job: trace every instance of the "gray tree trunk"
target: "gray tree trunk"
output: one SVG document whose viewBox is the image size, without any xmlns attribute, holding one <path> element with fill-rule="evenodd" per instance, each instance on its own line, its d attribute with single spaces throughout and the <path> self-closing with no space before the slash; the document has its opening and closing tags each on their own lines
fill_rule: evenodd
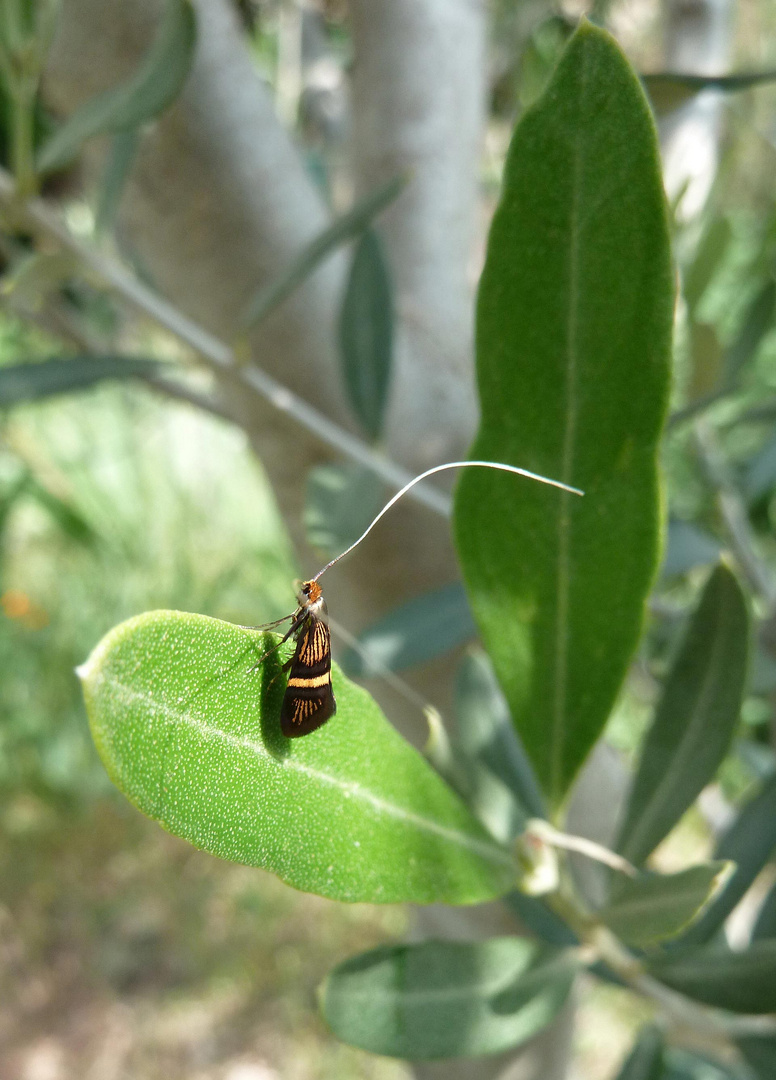
<svg viewBox="0 0 776 1080">
<path fill-rule="evenodd" d="M 482 106 L 484 12 L 467 0 L 353 5 L 358 56 L 354 108 L 354 158 L 361 191 L 406 169 L 411 179 L 383 227 L 398 293 L 399 355 L 386 432 L 387 449 L 394 458 L 420 468 L 462 452 L 473 434 L 476 413 L 471 360 L 472 286 L 470 268 Z M 230 339 L 239 312 L 257 287 L 270 281 L 327 222 L 327 212 L 296 148 L 276 116 L 272 98 L 256 72 L 229 0 L 198 0 L 199 39 L 194 69 L 181 97 L 146 134 L 123 201 L 120 225 L 123 242 L 164 295 L 210 330 Z M 364 547 L 326 579 L 340 620 L 354 632 L 402 599 L 454 578 L 456 570 L 447 524 L 423 508 L 399 506 Z M 344 281 L 345 257 L 334 258 L 262 325 L 253 337 L 255 362 L 345 426 L 351 426 L 335 348 L 335 324 Z M 151 35 L 160 6 L 158 0 L 63 0 L 62 19 L 45 82 L 49 101 L 64 114 L 129 73 Z M 301 525 L 305 480 L 310 467 L 327 456 L 319 443 L 261 401 L 238 401 L 243 423 L 271 479 L 284 517 L 306 569 L 321 565 L 306 546 Z M 444 709 L 450 680 L 445 665 L 433 665 L 418 679 L 429 699 Z M 420 724 L 384 690 L 379 692 L 404 730 Z M 380 158 L 380 130 L 390 153 Z M 401 79 L 388 75 L 394 56 Z M 380 33 L 371 33 L 371 19 L 380 24 Z"/>
<path fill-rule="evenodd" d="M 670 200 L 678 201 L 677 214 L 680 221 L 688 222 L 699 215 L 705 204 L 717 171 L 723 121 L 724 97 L 721 91 L 710 89 L 696 95 L 662 121 L 660 127 L 666 189 Z M 666 70 L 683 73 L 717 75 L 727 73 L 732 50 L 733 0 L 665 0 L 664 62 Z"/>
<path fill-rule="evenodd" d="M 380 223 L 397 292 L 398 352 L 385 438 L 390 456 L 416 470 L 463 454 L 477 425 L 472 366 L 472 323 L 478 171 L 485 101 L 485 8 L 473 0 L 350 0 L 356 58 L 352 86 L 352 160 L 356 191 L 362 193 L 402 171 L 411 176 L 406 190 Z M 196 65 L 180 99 L 145 136 L 121 211 L 122 242 L 167 298 L 210 330 L 229 340 L 243 305 L 257 287 L 270 281 L 327 222 L 327 212 L 253 65 L 229 0 L 196 0 L 200 29 Z M 366 545 L 327 577 L 327 594 L 337 619 L 354 632 L 399 601 L 457 576 L 448 523 L 407 502 L 392 513 Z M 345 258 L 335 258 L 265 323 L 253 337 L 254 361 L 344 426 L 352 425 L 339 374 L 334 331 L 344 278 Z M 50 102 L 65 113 L 128 73 L 149 39 L 159 8 L 158 0 L 63 0 L 62 21 L 45 84 Z M 318 442 L 261 401 L 233 402 L 272 482 L 284 517 L 307 569 L 320 565 L 304 543 L 301 520 L 306 473 L 326 455 Z M 570 1014 L 521 1054 L 422 1069 L 422 1076 L 563 1080 L 568 1065 Z M 424 931 L 468 938 L 516 928 L 498 904 L 474 910 L 431 909 L 421 914 Z M 452 660 L 429 664 L 411 680 L 431 702 L 449 710 Z M 390 715 L 405 732 L 423 735 L 415 717 L 385 689 L 374 687 Z"/>
</svg>

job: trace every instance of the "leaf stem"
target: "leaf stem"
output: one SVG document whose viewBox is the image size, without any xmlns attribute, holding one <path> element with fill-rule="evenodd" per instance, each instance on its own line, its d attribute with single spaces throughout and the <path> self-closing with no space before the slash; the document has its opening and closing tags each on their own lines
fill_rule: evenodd
<svg viewBox="0 0 776 1080">
<path fill-rule="evenodd" d="M 37 191 L 37 177 L 34 165 L 34 110 L 38 82 L 37 75 L 22 70 L 11 89 L 12 109 L 11 121 L 12 137 L 11 157 L 17 195 L 21 199 L 25 199 Z"/>
<path fill-rule="evenodd" d="M 776 609 L 776 583 L 769 567 L 758 551 L 742 496 L 733 482 L 728 464 L 712 428 L 700 418 L 696 423 L 694 432 L 700 463 L 706 478 L 716 495 L 719 510 L 731 548 L 751 586 L 767 605 L 770 614 Z"/>
<path fill-rule="evenodd" d="M 724 1010 L 696 1003 L 682 994 L 667 987 L 645 971 L 642 961 L 627 949 L 617 937 L 587 909 L 575 890 L 569 872 L 562 866 L 558 890 L 545 897 L 546 902 L 568 925 L 576 934 L 584 947 L 589 947 L 589 962 L 601 961 L 635 992 L 651 1001 L 660 1008 L 668 1026 L 680 1036 L 686 1036 L 687 1031 L 713 1041 L 726 1044 L 731 1040 L 745 1035 L 772 1036 L 776 1033 L 776 1019 L 770 1016 L 735 1015 Z"/>
</svg>

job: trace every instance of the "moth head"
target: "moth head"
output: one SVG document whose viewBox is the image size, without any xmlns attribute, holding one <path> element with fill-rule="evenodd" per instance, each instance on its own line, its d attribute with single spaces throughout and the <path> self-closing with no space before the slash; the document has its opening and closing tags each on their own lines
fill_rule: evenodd
<svg viewBox="0 0 776 1080">
<path fill-rule="evenodd" d="M 298 583 L 297 600 L 300 607 L 316 613 L 323 605 L 323 600 L 321 586 L 315 581 L 311 580 Z"/>
</svg>

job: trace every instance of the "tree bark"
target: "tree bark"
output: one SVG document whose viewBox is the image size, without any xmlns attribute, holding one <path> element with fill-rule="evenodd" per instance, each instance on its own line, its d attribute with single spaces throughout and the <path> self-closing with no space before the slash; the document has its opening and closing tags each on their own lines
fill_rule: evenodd
<svg viewBox="0 0 776 1080">
<path fill-rule="evenodd" d="M 398 346 L 385 439 L 390 456 L 415 469 L 463 455 L 475 429 L 477 411 L 472 362 L 473 286 L 479 269 L 474 263 L 480 148 L 485 112 L 485 7 L 473 0 L 351 0 L 355 54 L 352 106 L 352 159 L 358 194 L 403 171 L 409 174 L 407 189 L 379 223 L 397 292 Z M 195 65 L 182 96 L 147 133 L 122 206 L 121 237 L 163 294 L 209 329 L 229 339 L 240 311 L 255 288 L 270 281 L 326 223 L 327 214 L 295 147 L 277 119 L 269 93 L 256 74 L 229 0 L 196 0 L 200 30 Z M 392 513 L 363 547 L 325 579 L 335 618 L 354 631 L 400 601 L 457 576 L 448 522 L 406 502 Z M 334 331 L 346 264 L 343 256 L 332 261 L 268 320 L 252 338 L 257 363 L 344 425 L 351 423 L 340 378 Z M 160 5 L 154 0 L 63 0 L 62 20 L 46 83 L 49 100 L 65 113 L 127 74 L 149 38 Z M 316 440 L 295 429 L 261 401 L 239 401 L 242 422 L 271 479 L 286 522 L 307 568 L 320 565 L 305 546 L 301 523 L 306 473 L 324 455 Z M 566 1074 L 570 1026 L 567 1018 L 521 1054 L 457 1064 L 455 1076 L 560 1079 Z M 481 911 L 428 911 L 425 922 L 435 931 L 474 937 L 491 931 L 494 906 Z M 444 711 L 450 710 L 453 658 L 447 657 L 418 671 L 409 680 Z M 423 727 L 389 691 L 374 685 L 378 697 L 401 729 L 421 739 Z M 500 909 L 496 921 L 505 930 L 515 925 Z"/>
<path fill-rule="evenodd" d="M 699 215 L 705 205 L 717 171 L 723 122 L 724 93 L 711 89 L 696 95 L 661 121 L 660 130 L 664 167 L 664 179 L 670 202 L 678 199 L 677 216 L 680 221 L 688 222 Z M 732 30 L 733 0 L 665 0 L 665 69 L 674 72 L 711 75 L 724 74 L 728 69 L 733 41 Z"/>
<path fill-rule="evenodd" d="M 472 265 L 479 198 L 477 178 L 484 124 L 484 14 L 473 0 L 355 0 L 351 5 L 356 60 L 353 75 L 353 156 L 358 190 L 370 191 L 382 176 L 406 173 L 412 178 L 405 197 L 387 212 L 381 223 L 396 284 L 401 330 L 389 427 L 392 451 L 417 467 L 463 454 L 472 438 L 476 421 L 476 396 L 473 379 L 473 283 L 480 269 Z"/>
</svg>

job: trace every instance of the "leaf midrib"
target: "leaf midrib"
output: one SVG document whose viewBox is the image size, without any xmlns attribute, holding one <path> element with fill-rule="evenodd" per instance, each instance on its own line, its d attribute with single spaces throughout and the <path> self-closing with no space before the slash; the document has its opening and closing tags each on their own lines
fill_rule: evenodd
<svg viewBox="0 0 776 1080">
<path fill-rule="evenodd" d="M 553 803 L 559 801 L 565 790 L 563 771 L 566 729 L 566 695 L 568 675 L 569 621 L 571 494 L 561 491 L 558 519 L 558 548 L 556 606 L 555 667 L 550 772 L 550 792 Z M 572 484 L 577 414 L 577 362 L 576 339 L 578 331 L 579 287 L 579 191 L 582 162 L 581 124 L 577 124 L 574 142 L 569 248 L 569 299 L 566 326 L 567 341 L 566 370 L 567 376 L 562 455 L 560 473 L 563 483 Z M 587 50 L 584 50 L 580 70 L 580 112 L 584 107 L 587 78 Z"/>
<path fill-rule="evenodd" d="M 679 904 L 693 903 L 697 911 L 709 901 L 708 893 L 714 886 L 713 879 L 704 891 L 697 886 L 689 887 L 679 892 L 667 893 L 616 904 L 606 911 L 606 918 L 619 921 L 633 918 L 637 916 L 658 915 L 666 911 L 673 912 Z"/>
<path fill-rule="evenodd" d="M 160 716 L 169 723 L 185 726 L 197 731 L 206 738 L 220 741 L 238 749 L 247 750 L 264 760 L 267 766 L 301 773 L 340 790 L 346 798 L 352 796 L 369 804 L 378 811 L 474 852 L 479 856 L 501 866 L 512 866 L 512 859 L 506 850 L 433 821 L 373 794 L 356 782 L 348 781 L 290 758 L 279 761 L 270 754 L 261 742 L 228 733 L 188 713 L 179 712 L 146 694 L 104 674 L 91 674 L 92 683 L 104 685 L 126 704 L 142 704 L 145 709 Z"/>
<path fill-rule="evenodd" d="M 572 977 L 574 970 L 565 956 L 559 956 L 533 967 L 530 958 L 527 967 L 506 973 L 499 973 L 491 979 L 480 983 L 434 988 L 405 989 L 385 988 L 339 991 L 337 997 L 353 1002 L 375 1000 L 405 1004 L 410 1001 L 414 1004 L 459 999 L 483 998 L 517 989 L 529 989 L 538 983 L 538 992 L 555 988 L 561 976 Z"/>
</svg>

